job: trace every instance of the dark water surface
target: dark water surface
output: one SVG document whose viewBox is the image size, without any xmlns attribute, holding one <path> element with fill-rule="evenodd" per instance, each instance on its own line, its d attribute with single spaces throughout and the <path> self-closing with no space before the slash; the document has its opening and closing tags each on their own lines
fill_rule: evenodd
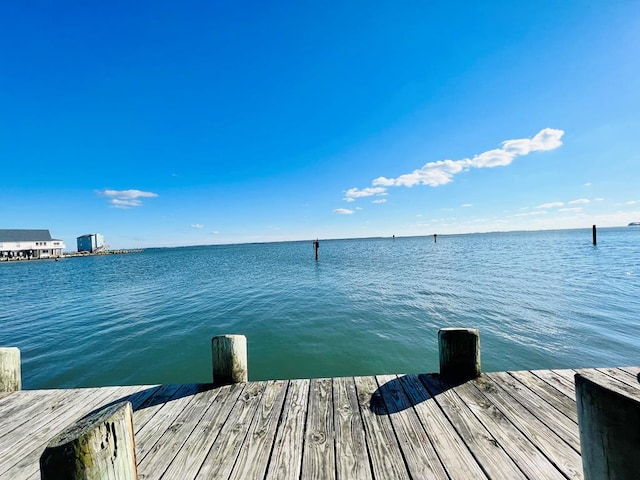
<svg viewBox="0 0 640 480">
<path fill-rule="evenodd" d="M 598 247 L 591 245 L 591 229 L 579 230 L 482 234 L 431 237 L 320 241 L 320 261 L 314 261 L 312 241 L 304 242 L 153 249 L 134 254 L 0 264 L 0 346 L 18 346 L 22 351 L 24 388 L 38 388 L 211 381 L 210 337 L 225 333 L 242 333 L 248 337 L 250 379 L 287 378 L 438 371 L 437 330 L 448 325 L 480 328 L 483 370 L 640 365 L 640 228 L 599 229 Z"/>
</svg>

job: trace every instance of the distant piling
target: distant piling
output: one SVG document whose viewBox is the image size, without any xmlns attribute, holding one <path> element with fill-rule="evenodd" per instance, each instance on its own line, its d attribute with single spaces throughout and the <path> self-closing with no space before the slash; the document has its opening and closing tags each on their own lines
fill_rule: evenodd
<svg viewBox="0 0 640 480">
<path fill-rule="evenodd" d="M 434 236 L 434 243 L 437 243 L 437 234 L 434 233 L 433 238 Z"/>
<path fill-rule="evenodd" d="M 440 374 L 445 380 L 464 381 L 476 378 L 481 374 L 480 336 L 478 329 L 462 328 L 445 328 L 439 330 L 438 334 L 439 350 Z"/>
<path fill-rule="evenodd" d="M 313 242 L 313 245 L 315 253 L 315 259 L 317 262 L 318 258 L 319 245 L 319 241 L 317 238 L 316 241 Z"/>
<path fill-rule="evenodd" d="M 592 239 L 594 247 L 596 244 L 597 246 L 597 232 L 596 225 L 593 225 L 592 230 Z"/>
<path fill-rule="evenodd" d="M 4 347 L 0 349 L 0 393 L 12 392 L 21 390 L 21 367 L 20 350 L 15 347 Z"/>
<path fill-rule="evenodd" d="M 217 385 L 235 383 L 247 382 L 248 378 L 246 337 L 243 335 L 221 335 L 212 338 L 212 359 L 213 383 Z"/>
</svg>

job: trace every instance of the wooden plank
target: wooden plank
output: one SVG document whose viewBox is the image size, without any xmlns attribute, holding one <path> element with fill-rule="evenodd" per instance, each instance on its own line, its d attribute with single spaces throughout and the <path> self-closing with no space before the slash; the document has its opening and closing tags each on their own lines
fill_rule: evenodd
<svg viewBox="0 0 640 480">
<path fill-rule="evenodd" d="M 636 378 L 640 378 L 640 367 L 629 366 L 627 367 L 620 367 L 620 369 L 636 377 Z"/>
<path fill-rule="evenodd" d="M 532 370 L 531 373 L 549 384 L 575 402 L 575 387 L 572 381 L 567 381 L 566 377 L 558 375 L 556 371 L 548 370 Z"/>
<path fill-rule="evenodd" d="M 472 383 L 501 411 L 503 415 L 531 440 L 556 467 L 562 471 L 567 478 L 582 478 L 582 465 L 580 455 L 566 442 L 556 434 L 555 430 L 544 423 L 509 395 L 507 391 L 500 387 L 485 374 Z"/>
<path fill-rule="evenodd" d="M 596 370 L 605 374 L 638 390 L 640 390 L 640 383 L 637 376 L 633 375 L 628 372 L 618 368 L 600 368 Z"/>
<path fill-rule="evenodd" d="M 147 471 L 144 465 L 139 468 L 139 474 L 140 480 L 147 478 L 164 478 L 168 480 L 178 479 L 183 480 L 195 479 L 212 446 L 216 440 L 231 411 L 236 404 L 247 384 L 241 383 L 216 388 L 217 395 L 211 401 L 195 429 L 185 441 L 183 446 L 175 456 L 164 473 L 155 471 Z"/>
<path fill-rule="evenodd" d="M 490 478 L 526 479 L 523 473 L 509 456 L 500 443 L 485 427 L 462 400 L 456 392 L 459 387 L 446 386 L 433 376 L 421 375 L 420 379 L 425 385 L 429 392 L 447 416 L 454 427 Z"/>
<path fill-rule="evenodd" d="M 497 441 L 524 474 L 531 479 L 543 478 L 549 480 L 553 479 L 564 480 L 565 477 L 537 448 L 498 408 L 489 401 L 471 381 L 456 387 L 455 391 Z"/>
<path fill-rule="evenodd" d="M 23 391 L 15 392 L 10 402 L 5 403 L 0 413 L 1 422 L 0 423 L 0 451 L 3 441 L 3 437 L 27 422 L 33 421 L 35 415 L 45 410 L 51 401 L 52 395 L 62 395 L 63 391 L 40 390 L 42 391 Z"/>
<path fill-rule="evenodd" d="M 310 380 L 290 380 L 280 422 L 266 476 L 266 480 L 296 480 L 300 478 L 304 440 L 304 434 L 309 394 Z"/>
<path fill-rule="evenodd" d="M 523 385 L 543 399 L 543 400 L 556 408 L 560 412 L 577 424 L 577 414 L 575 401 L 559 391 L 543 380 L 529 372 L 525 371 L 512 372 L 508 372 L 511 376 L 519 381 Z"/>
<path fill-rule="evenodd" d="M 616 391 L 624 395 L 628 395 L 636 398 L 640 398 L 640 390 L 634 384 L 633 386 L 621 381 L 595 369 L 584 369 L 579 371 L 582 375 L 591 379 L 601 385 L 611 390 Z"/>
<path fill-rule="evenodd" d="M 456 480 L 480 479 L 487 478 L 484 472 L 475 458 L 437 403 L 431 396 L 417 375 L 407 375 L 397 377 L 432 443 L 449 477 Z"/>
<path fill-rule="evenodd" d="M 136 431 L 136 453 L 139 465 L 143 463 L 147 456 L 162 449 L 162 445 L 156 446 L 162 437 L 166 442 L 168 436 L 178 431 L 188 416 L 194 412 L 197 407 L 191 408 L 190 404 L 195 401 L 197 390 L 189 395 L 182 395 L 169 401 L 161 406 L 151 420 Z M 174 447 L 173 443 L 169 442 L 169 448 Z M 153 462 L 153 458 L 148 461 Z"/>
<path fill-rule="evenodd" d="M 320 379 L 312 379 L 310 383 L 309 398 L 304 442 L 301 478 L 319 478 L 334 479 L 336 474 L 335 443 L 332 383 L 330 377 Z"/>
<path fill-rule="evenodd" d="M 244 441 L 255 413 L 267 384 L 266 382 L 249 382 L 238 399 L 203 463 L 202 467 L 196 477 L 205 479 L 218 478 L 227 478 L 232 470 L 239 452 L 240 447 Z"/>
<path fill-rule="evenodd" d="M 496 372 L 485 375 L 507 392 L 516 401 L 526 408 L 533 415 L 549 427 L 553 429 L 553 431 L 578 452 L 580 452 L 580 441 L 578 432 L 577 423 L 573 421 L 564 415 L 558 415 L 558 410 L 556 409 L 519 382 L 510 375 L 504 372 Z"/>
<path fill-rule="evenodd" d="M 214 389 L 200 392 L 195 394 L 191 397 L 185 397 L 170 403 L 163 408 L 161 413 L 157 414 L 136 437 L 136 447 L 139 469 L 148 472 L 154 472 L 159 475 L 166 470 L 178 452 L 183 446 L 193 431 L 199 424 L 209 405 L 214 401 L 218 391 Z M 147 447 L 154 441 L 146 433 L 153 429 L 156 433 L 155 442 L 151 448 Z M 156 437 L 159 431 L 161 436 Z M 170 407 L 173 413 L 169 412 Z"/>
<path fill-rule="evenodd" d="M 336 463 L 337 479 L 365 480 L 373 478 L 368 457 L 362 419 L 360 412 L 354 381 L 352 377 L 333 378 L 333 393 Z"/>
<path fill-rule="evenodd" d="M 168 384 L 156 390 L 135 409 L 134 416 L 134 427 L 137 435 L 145 426 L 166 403 L 185 396 L 190 396 L 196 393 L 201 386 L 198 384 Z"/>
<path fill-rule="evenodd" d="M 373 473 L 375 478 L 386 479 L 406 479 L 410 477 L 389 417 L 384 406 L 384 401 L 378 389 L 377 383 L 374 377 L 354 377 L 365 433 L 366 442 Z"/>
<path fill-rule="evenodd" d="M 260 479 L 264 478 L 275 439 L 276 431 L 279 422 L 288 385 L 287 381 L 268 381 L 260 403 L 254 416 L 247 436 L 240 449 L 238 457 L 229 478 L 242 480 L 255 478 Z"/>
<path fill-rule="evenodd" d="M 433 446 L 429 437 L 415 411 L 411 402 L 405 393 L 397 376 L 389 375 L 381 375 L 376 377 L 378 382 L 380 392 L 382 396 L 402 452 L 407 467 L 412 478 L 446 478 L 447 475 Z"/>
</svg>

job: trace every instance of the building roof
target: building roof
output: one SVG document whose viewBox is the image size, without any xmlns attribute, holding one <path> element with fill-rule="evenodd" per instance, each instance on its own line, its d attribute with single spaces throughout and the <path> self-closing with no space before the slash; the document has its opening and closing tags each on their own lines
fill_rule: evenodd
<svg viewBox="0 0 640 480">
<path fill-rule="evenodd" d="M 22 241 L 26 242 L 31 241 L 51 241 L 53 240 L 50 234 L 49 230 L 42 229 L 38 230 L 14 229 L 0 229 L 0 242 L 18 242 Z"/>
</svg>

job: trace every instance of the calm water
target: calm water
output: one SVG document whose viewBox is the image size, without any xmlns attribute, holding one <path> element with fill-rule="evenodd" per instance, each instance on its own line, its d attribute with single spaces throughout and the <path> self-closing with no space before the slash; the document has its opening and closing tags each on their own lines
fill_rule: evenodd
<svg viewBox="0 0 640 480">
<path fill-rule="evenodd" d="M 640 228 L 599 229 L 599 246 L 591 246 L 591 230 L 480 234 L 433 237 L 321 241 L 319 262 L 314 261 L 312 243 L 304 242 L 156 249 L 125 255 L 0 264 L 0 345 L 20 347 L 23 357 L 23 388 L 33 388 L 210 381 L 210 337 L 221 333 L 242 333 L 248 337 L 250 379 L 285 378 L 438 371 L 437 330 L 448 325 L 480 328 L 483 370 L 640 365 Z"/>
</svg>

